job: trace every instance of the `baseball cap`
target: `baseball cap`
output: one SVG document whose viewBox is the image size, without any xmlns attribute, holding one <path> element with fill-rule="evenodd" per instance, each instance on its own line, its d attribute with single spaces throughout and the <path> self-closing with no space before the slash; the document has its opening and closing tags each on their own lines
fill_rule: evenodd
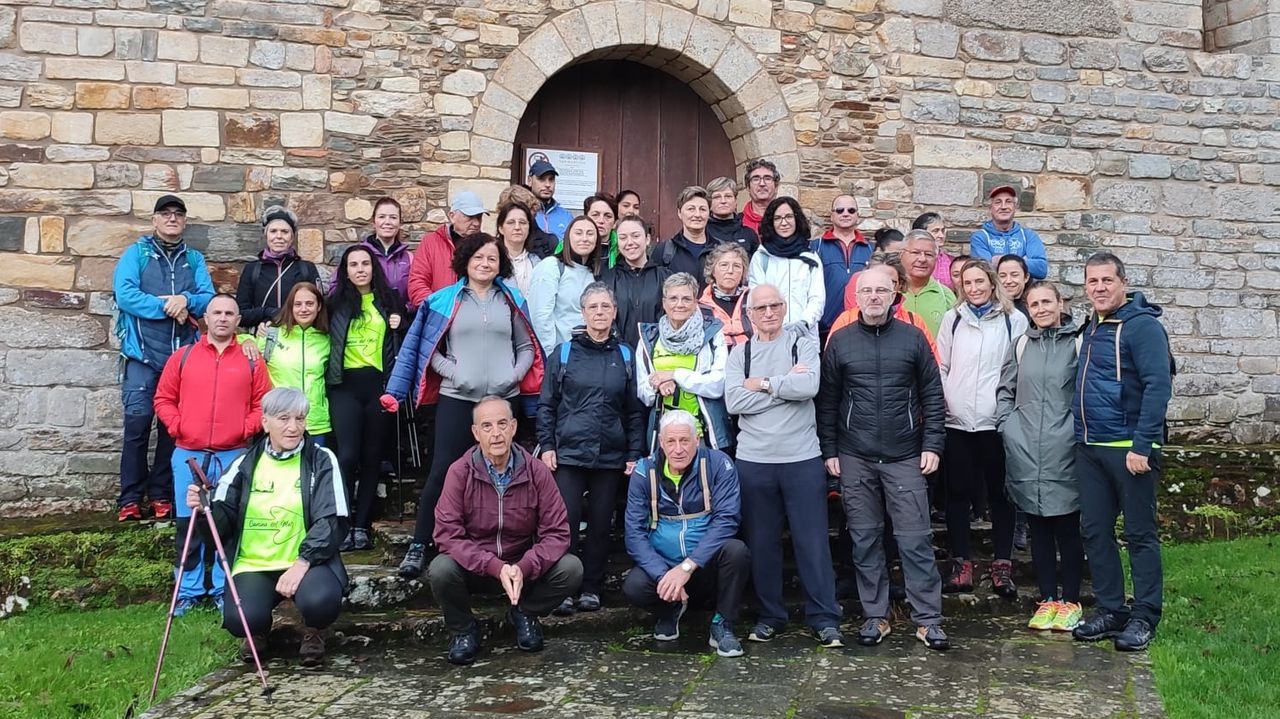
<svg viewBox="0 0 1280 719">
<path fill-rule="evenodd" d="M 476 193 L 469 191 L 463 191 L 456 194 L 451 205 L 451 210 L 461 213 L 468 216 L 473 216 L 487 214 L 482 201 Z"/>
<path fill-rule="evenodd" d="M 1019 195 L 1018 191 L 1011 185 L 1001 185 L 992 189 L 989 193 L 988 198 L 990 199 L 999 194 L 1008 194 L 1017 199 Z"/>
<path fill-rule="evenodd" d="M 184 201 L 175 195 L 167 194 L 158 198 L 153 209 L 153 214 L 158 213 L 167 208 L 175 206 L 184 213 L 188 212 Z"/>
<path fill-rule="evenodd" d="M 544 159 L 540 159 L 533 163 L 528 174 L 532 177 L 541 177 L 549 173 L 558 176 L 558 172 L 550 162 Z"/>
</svg>

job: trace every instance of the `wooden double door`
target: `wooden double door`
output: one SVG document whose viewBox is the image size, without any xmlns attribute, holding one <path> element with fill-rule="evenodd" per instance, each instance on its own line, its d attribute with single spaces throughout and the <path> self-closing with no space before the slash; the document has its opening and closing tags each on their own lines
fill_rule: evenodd
<svg viewBox="0 0 1280 719">
<path fill-rule="evenodd" d="M 638 63 L 623 61 L 596 61 L 568 68 L 549 79 L 528 106 L 517 131 L 513 164 L 515 174 L 521 173 L 523 148 L 529 144 L 600 152 L 601 180 L 599 190 L 615 194 L 624 189 L 635 190 L 642 198 L 642 215 L 655 226 L 656 240 L 666 239 L 680 230 L 675 204 L 678 193 L 686 186 L 705 183 L 720 175 L 734 177 L 735 164 L 729 140 L 709 106 L 689 86 L 663 72 Z M 580 214 L 582 207 L 568 207 L 573 214 Z M 512 180 L 523 183 L 523 176 Z"/>
</svg>

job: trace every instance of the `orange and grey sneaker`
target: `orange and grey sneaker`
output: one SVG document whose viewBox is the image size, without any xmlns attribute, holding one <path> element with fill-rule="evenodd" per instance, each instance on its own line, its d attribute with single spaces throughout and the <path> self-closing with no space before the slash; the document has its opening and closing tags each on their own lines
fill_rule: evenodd
<svg viewBox="0 0 1280 719">
<path fill-rule="evenodd" d="M 1060 610 L 1060 603 L 1051 598 L 1039 603 L 1037 610 L 1027 625 L 1029 629 L 1036 630 L 1048 630 L 1052 628 L 1054 621 Z"/>
<path fill-rule="evenodd" d="M 1080 603 L 1065 602 L 1060 603 L 1052 624 L 1049 628 L 1055 631 L 1070 631 L 1078 625 L 1082 619 L 1082 607 Z"/>
</svg>

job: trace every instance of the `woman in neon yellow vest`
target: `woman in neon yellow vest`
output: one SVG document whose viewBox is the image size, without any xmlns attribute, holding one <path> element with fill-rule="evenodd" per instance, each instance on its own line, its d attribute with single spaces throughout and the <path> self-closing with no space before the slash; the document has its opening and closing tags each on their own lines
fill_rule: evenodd
<svg viewBox="0 0 1280 719">
<path fill-rule="evenodd" d="M 306 430 L 319 445 L 326 445 L 331 425 L 325 377 L 330 354 L 329 321 L 322 294 L 318 287 L 309 282 L 299 282 L 290 290 L 280 311 L 272 320 L 272 327 L 255 340 L 263 355 L 273 387 L 294 387 L 302 390 L 309 402 Z"/>
</svg>

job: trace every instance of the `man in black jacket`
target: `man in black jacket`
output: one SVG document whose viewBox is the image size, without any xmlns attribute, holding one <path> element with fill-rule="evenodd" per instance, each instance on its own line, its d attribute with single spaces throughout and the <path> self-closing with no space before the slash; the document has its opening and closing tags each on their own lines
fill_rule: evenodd
<svg viewBox="0 0 1280 719">
<path fill-rule="evenodd" d="M 858 273 L 856 298 L 861 309 L 859 321 L 832 334 L 822 363 L 820 388 L 816 400 L 819 443 L 829 473 L 840 477 L 842 498 L 851 534 L 859 594 L 866 619 L 857 639 L 864 647 L 878 644 L 890 633 L 888 584 L 883 545 L 884 512 L 887 508 L 899 548 L 917 638 L 933 649 L 948 649 L 949 642 L 941 627 L 941 582 L 932 547 L 925 474 L 936 471 L 944 443 L 945 404 L 939 370 L 925 337 L 918 328 L 893 318 L 894 280 L 888 267 L 877 266 Z"/>
</svg>

